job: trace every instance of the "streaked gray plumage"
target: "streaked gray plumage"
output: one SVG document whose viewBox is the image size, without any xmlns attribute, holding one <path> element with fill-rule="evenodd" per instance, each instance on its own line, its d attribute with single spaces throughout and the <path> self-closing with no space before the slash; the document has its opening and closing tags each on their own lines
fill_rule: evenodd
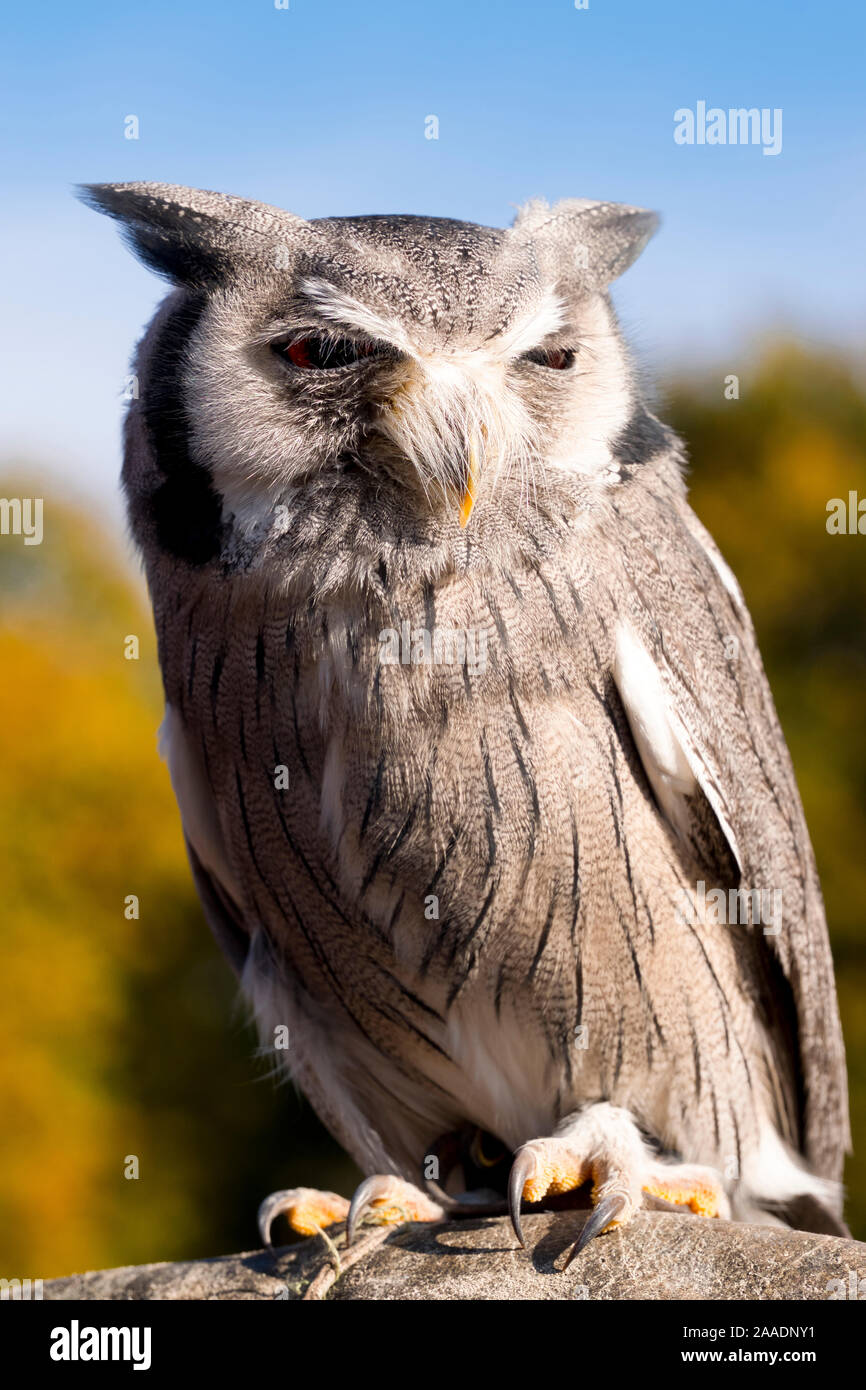
<svg viewBox="0 0 866 1390">
<path fill-rule="evenodd" d="M 497 1137 L 510 1155 L 528 1142 L 600 1128 L 586 1152 L 617 1153 L 617 1133 L 640 1135 L 641 1153 L 717 1169 L 734 1216 L 840 1230 L 840 1171 L 848 1139 L 844 1058 L 820 891 L 796 785 L 739 586 L 685 499 L 682 445 L 646 408 L 614 321 L 606 287 L 637 255 L 655 227 L 651 214 L 606 203 L 528 204 L 508 231 L 408 215 L 304 221 L 260 204 L 192 190 L 145 184 L 94 186 L 88 199 L 123 222 L 137 252 L 176 283 L 138 350 L 139 398 L 128 411 L 124 476 L 133 533 L 145 557 L 167 699 L 166 748 L 196 880 L 208 917 L 256 1008 L 265 1041 L 287 1024 L 289 1068 L 325 1123 L 366 1172 L 416 1180 L 435 1140 L 469 1126 Z M 782 893 L 781 929 L 684 921 L 681 904 L 699 885 Z M 383 663 L 381 633 L 460 631 L 480 639 L 486 661 Z M 458 525 L 459 502 L 471 493 L 469 525 Z"/>
</svg>

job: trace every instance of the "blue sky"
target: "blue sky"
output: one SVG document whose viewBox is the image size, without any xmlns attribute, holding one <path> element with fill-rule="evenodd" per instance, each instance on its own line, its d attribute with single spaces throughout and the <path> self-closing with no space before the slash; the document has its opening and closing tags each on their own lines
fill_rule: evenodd
<svg viewBox="0 0 866 1390">
<path fill-rule="evenodd" d="M 615 300 L 642 358 L 661 372 L 679 364 L 712 362 L 736 372 L 760 333 L 782 327 L 813 343 L 840 344 L 862 356 L 866 333 L 863 51 L 866 29 L 860 4 L 796 5 L 763 0 L 729 0 L 724 4 L 593 0 L 581 11 L 569 0 L 292 0 L 285 11 L 269 0 L 190 0 L 47 5 L 20 6 L 8 20 L 3 90 L 5 216 L 2 230 L 4 403 L 0 461 L 26 455 L 112 508 L 116 505 L 122 382 L 131 348 L 164 289 L 124 248 L 113 225 L 73 201 L 70 189 L 77 182 L 144 178 L 218 189 L 275 203 L 305 216 L 390 211 L 427 212 L 505 226 L 518 203 L 532 196 L 610 198 L 658 209 L 663 230 L 617 288 Z M 674 112 L 702 100 L 719 107 L 782 108 L 782 152 L 773 158 L 754 146 L 679 146 L 673 140 Z M 124 118 L 138 116 L 139 140 L 124 138 Z M 425 117 L 438 116 L 439 140 L 425 140 Z"/>
</svg>

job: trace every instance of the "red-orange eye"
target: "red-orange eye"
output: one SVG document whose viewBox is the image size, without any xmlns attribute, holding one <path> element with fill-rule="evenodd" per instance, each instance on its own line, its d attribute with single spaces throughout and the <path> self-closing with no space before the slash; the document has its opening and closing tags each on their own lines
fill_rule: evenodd
<svg viewBox="0 0 866 1390">
<path fill-rule="evenodd" d="M 311 335 L 277 347 L 277 351 L 296 367 L 305 370 L 323 370 L 346 367 L 366 358 L 380 355 L 381 350 L 378 344 L 368 340 L 336 339 Z"/>
<path fill-rule="evenodd" d="M 522 360 L 529 361 L 537 365 L 553 370 L 565 370 L 571 367 L 575 360 L 576 354 L 575 350 L 568 348 L 558 348 L 544 349 L 538 348 L 523 354 Z"/>
<path fill-rule="evenodd" d="M 301 368 L 309 368 L 313 366 L 309 351 L 309 340 L 302 339 L 289 345 L 285 350 L 285 354 L 289 361 L 294 365 Z"/>
</svg>

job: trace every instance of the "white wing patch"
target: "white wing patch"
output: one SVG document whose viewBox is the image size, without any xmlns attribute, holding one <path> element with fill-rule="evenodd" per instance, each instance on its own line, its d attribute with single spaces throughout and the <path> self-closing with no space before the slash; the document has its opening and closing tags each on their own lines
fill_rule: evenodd
<svg viewBox="0 0 866 1390">
<path fill-rule="evenodd" d="M 682 821 L 682 797 L 695 793 L 697 783 L 681 742 L 675 734 L 667 698 L 659 672 L 651 656 L 629 627 L 621 626 L 617 633 L 614 672 L 614 678 L 627 715 L 633 736 L 650 783 L 662 809 L 677 829 L 685 831 Z"/>
<path fill-rule="evenodd" d="M 745 601 L 740 587 L 733 572 L 714 545 L 710 544 L 704 546 L 705 551 L 718 576 L 737 608 L 741 610 L 745 610 Z"/>
<path fill-rule="evenodd" d="M 724 806 L 724 800 L 716 779 L 696 745 L 674 711 L 660 669 L 631 627 L 624 624 L 617 631 L 615 648 L 614 677 L 643 766 L 660 807 L 673 828 L 684 838 L 688 835 L 691 813 L 686 799 L 700 789 L 710 805 L 741 871 L 742 862 L 736 839 Z"/>
</svg>

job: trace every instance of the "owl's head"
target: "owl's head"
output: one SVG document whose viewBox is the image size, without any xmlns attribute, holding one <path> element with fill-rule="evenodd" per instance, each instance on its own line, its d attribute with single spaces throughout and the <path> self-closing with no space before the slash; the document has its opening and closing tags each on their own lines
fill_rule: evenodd
<svg viewBox="0 0 866 1390">
<path fill-rule="evenodd" d="M 148 486 L 163 498 L 163 544 L 177 544 L 191 561 L 207 552 L 214 523 L 250 529 L 287 494 L 302 500 L 304 490 L 350 469 L 362 471 L 379 506 L 390 497 L 397 513 L 465 527 L 474 508 L 488 507 L 501 489 L 519 490 L 528 498 L 540 475 L 555 469 L 591 474 L 610 466 L 612 442 L 626 430 L 636 405 L 632 377 L 606 288 L 637 256 L 657 226 L 655 215 L 632 207 L 585 200 L 526 204 L 506 230 L 452 220 L 403 215 L 306 220 L 254 201 L 174 186 L 144 183 L 88 186 L 82 193 L 90 204 L 120 220 L 137 255 L 177 287 L 157 316 L 139 354 L 137 413 L 149 439 Z"/>
</svg>

